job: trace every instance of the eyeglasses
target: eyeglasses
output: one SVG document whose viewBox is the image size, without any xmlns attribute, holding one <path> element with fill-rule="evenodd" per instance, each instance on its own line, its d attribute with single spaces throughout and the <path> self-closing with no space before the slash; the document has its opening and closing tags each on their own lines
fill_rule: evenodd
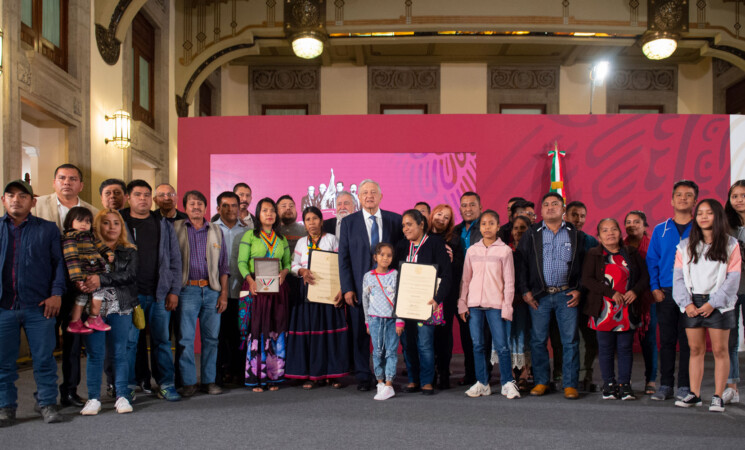
<svg viewBox="0 0 745 450">
<path fill-rule="evenodd" d="M 174 198 L 178 195 L 175 193 L 159 193 L 155 196 L 158 198 Z"/>
</svg>

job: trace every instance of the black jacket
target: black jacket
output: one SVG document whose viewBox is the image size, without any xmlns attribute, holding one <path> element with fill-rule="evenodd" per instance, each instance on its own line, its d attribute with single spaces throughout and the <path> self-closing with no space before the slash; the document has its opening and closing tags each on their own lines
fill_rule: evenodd
<svg viewBox="0 0 745 450">
<path fill-rule="evenodd" d="M 439 288 L 434 298 L 438 304 L 443 302 L 449 294 L 452 282 L 451 263 L 445 247 L 445 243 L 443 239 L 436 235 L 429 235 L 428 238 L 421 247 L 417 255 L 417 264 L 432 264 L 437 266 L 437 276 L 441 279 Z M 409 252 L 410 241 L 404 238 L 397 243 L 396 250 L 396 263 L 394 266 L 400 273 L 400 265 L 405 262 Z"/>
<path fill-rule="evenodd" d="M 445 304 L 444 306 L 448 311 L 457 312 L 457 303 L 460 293 L 460 286 L 464 263 L 464 253 L 461 247 L 460 236 L 454 233 L 450 241 L 446 241 L 444 234 L 436 233 L 431 233 L 431 236 L 438 236 L 453 250 L 453 259 L 450 266 L 451 280 L 451 285 L 449 293 L 445 296 Z"/>
<path fill-rule="evenodd" d="M 112 272 L 99 275 L 101 287 L 115 287 L 116 294 L 120 309 L 125 310 L 139 304 L 137 282 L 137 275 L 138 257 L 136 249 L 120 246 L 115 251 L 115 258 Z"/>
<path fill-rule="evenodd" d="M 472 222 L 470 234 L 470 241 L 469 246 L 474 244 L 483 238 L 482 237 L 479 226 L 479 220 L 477 219 Z M 464 221 L 454 227 L 454 233 L 460 242 L 460 237 L 463 230 L 465 226 L 465 221 Z M 463 261 L 465 258 L 465 251 L 467 250 L 461 247 L 461 251 L 463 254 Z"/>
<path fill-rule="evenodd" d="M 520 267 L 516 268 L 517 280 L 517 287 L 516 292 L 521 296 L 530 291 L 536 299 L 546 295 L 547 286 L 544 279 L 543 268 L 543 250 L 542 231 L 544 227 L 543 221 L 531 226 L 520 240 L 518 248 L 520 255 Z M 583 261 L 585 253 L 584 242 L 584 233 L 576 229 L 573 224 L 566 222 L 566 227 L 569 235 L 572 248 L 572 257 L 569 263 L 568 284 L 570 290 L 579 289 Z"/>
<path fill-rule="evenodd" d="M 583 265 L 582 284 L 587 290 L 587 295 L 583 310 L 586 315 L 596 317 L 600 315 L 603 305 L 603 297 L 611 298 L 616 291 L 610 287 L 605 278 L 605 260 L 603 256 L 603 246 L 597 246 L 588 251 Z M 649 276 L 645 262 L 638 251 L 634 248 L 623 246 L 619 251 L 626 261 L 630 272 L 629 281 L 630 289 L 637 295 L 637 299 L 630 305 L 630 311 L 636 319 L 640 318 L 642 296 L 649 288 Z"/>
</svg>

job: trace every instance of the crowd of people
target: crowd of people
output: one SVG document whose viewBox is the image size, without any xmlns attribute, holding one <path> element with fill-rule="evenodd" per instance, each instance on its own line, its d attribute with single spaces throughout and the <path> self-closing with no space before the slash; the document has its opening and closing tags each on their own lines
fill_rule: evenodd
<svg viewBox="0 0 745 450">
<path fill-rule="evenodd" d="M 383 194 L 378 182 L 360 181 L 357 195 L 341 190 L 335 196 L 336 218 L 326 221 L 316 203 L 307 203 L 298 222 L 296 204 L 290 196 L 259 199 L 251 214 L 252 189 L 244 182 L 217 197 L 217 214 L 209 218 L 205 195 L 192 189 L 182 195 L 183 212 L 177 209 L 177 195 L 172 185 L 110 179 L 100 184 L 102 211 L 78 198 L 84 183 L 81 170 L 65 163 L 55 170 L 52 194 L 36 197 L 32 186 L 20 179 L 6 183 L 2 199 L 6 211 L 0 230 L 0 427 L 14 424 L 18 398 L 16 387 L 21 328 L 27 337 L 37 389 L 35 405 L 46 423 L 62 422 L 57 403 L 58 390 L 63 406 L 79 406 L 82 416 L 100 413 L 103 376 L 118 413 L 132 412 L 137 392 L 174 402 L 201 392 L 217 396 L 227 387 L 247 386 L 255 392 L 274 391 L 289 380 L 298 380 L 303 389 L 342 388 L 347 377 L 354 377 L 359 391 L 375 390 L 375 401 L 395 397 L 399 345 L 402 349 L 407 380 L 398 392 L 429 394 L 450 388 L 454 325 L 458 320 L 464 356 L 464 377 L 456 381 L 468 397 L 489 396 L 493 365 L 499 365 L 500 393 L 508 399 L 543 395 L 560 388 L 567 399 L 579 398 L 579 390 L 596 391 L 592 368 L 597 358 L 602 377 L 602 399 L 634 400 L 638 394 L 631 386 L 634 341 L 638 339 L 646 365 L 643 393 L 660 402 L 674 397 L 676 407 L 701 406 L 707 330 L 715 360 L 714 390 L 709 411 L 724 411 L 724 404 L 739 402 L 738 325 L 745 287 L 741 274 L 745 227 L 745 179 L 732 185 L 724 206 L 716 199 L 698 200 L 698 185 L 681 179 L 672 188 L 672 217 L 656 226 L 650 236 L 645 212 L 633 209 L 622 220 L 603 218 L 594 230 L 584 230 L 588 208 L 577 200 L 566 205 L 560 193 L 548 192 L 540 200 L 538 222 L 535 203 L 520 197 L 509 199 L 506 217 L 483 207 L 478 193 L 463 192 L 458 206 L 463 222 L 456 224 L 453 206 L 418 203 L 401 214 L 380 209 Z M 430 301 L 432 316 L 425 321 L 396 317 L 398 272 L 404 263 L 434 265 L 439 282 Z M 326 303 L 308 301 L 309 288 L 319 280 L 309 267 L 314 251 L 338 252 L 340 291 Z M 269 289 L 255 268 L 269 259 L 278 264 L 277 289 Z M 87 400 L 78 395 L 83 346 L 86 354 Z M 58 385 L 54 348 L 61 346 L 63 381 Z M 197 324 L 200 338 L 200 374 L 194 357 Z M 658 328 L 660 380 L 657 386 Z M 553 369 L 549 357 L 549 340 L 553 350 Z"/>
</svg>

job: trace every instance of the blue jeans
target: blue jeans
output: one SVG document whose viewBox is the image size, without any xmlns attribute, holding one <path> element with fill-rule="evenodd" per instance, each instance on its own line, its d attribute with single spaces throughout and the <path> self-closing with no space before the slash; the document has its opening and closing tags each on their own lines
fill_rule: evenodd
<svg viewBox="0 0 745 450">
<path fill-rule="evenodd" d="M 745 303 L 745 295 L 737 295 L 737 302 L 735 307 L 736 325 L 730 332 L 729 337 L 729 346 L 730 368 L 727 383 L 733 384 L 740 382 L 739 371 L 739 359 L 738 355 L 739 347 L 739 337 L 740 315 L 742 308 L 742 304 Z M 745 323 L 745 319 L 743 319 L 743 323 Z"/>
<path fill-rule="evenodd" d="M 180 293 L 178 309 L 180 324 L 180 334 L 178 343 L 181 350 L 179 362 L 183 385 L 188 386 L 197 384 L 197 380 L 194 349 L 194 344 L 197 319 L 200 323 L 201 347 L 201 384 L 215 383 L 216 373 L 216 364 L 218 344 L 218 338 L 220 327 L 220 316 L 217 312 L 216 306 L 219 293 L 209 287 L 185 286 Z"/>
<path fill-rule="evenodd" d="M 398 360 L 397 352 L 399 341 L 399 337 L 396 333 L 396 319 L 370 316 L 368 321 L 373 350 L 373 364 L 375 376 L 377 380 L 393 381 L 396 374 L 396 368 Z"/>
<path fill-rule="evenodd" d="M 650 307 L 650 321 L 646 333 L 640 343 L 645 365 L 645 379 L 647 383 L 656 381 L 657 375 L 658 352 L 657 343 L 657 322 L 656 305 L 652 304 Z"/>
<path fill-rule="evenodd" d="M 37 388 L 36 398 L 39 406 L 55 405 L 57 401 L 57 366 L 53 353 L 56 344 L 55 335 L 56 317 L 44 318 L 44 307 L 34 307 L 10 310 L 0 308 L 0 408 L 17 409 L 17 390 L 14 383 L 18 378 L 18 370 L 16 362 L 19 356 L 20 338 L 20 328 L 24 328 L 32 357 L 33 372 Z"/>
<path fill-rule="evenodd" d="M 150 328 L 151 346 L 151 352 L 154 354 L 157 367 L 152 368 L 157 382 L 161 389 L 174 386 L 174 361 L 169 332 L 169 327 L 171 312 L 165 309 L 165 301 L 157 302 L 154 296 L 139 295 L 138 298 L 145 314 L 146 321 Z"/>
<path fill-rule="evenodd" d="M 475 374 L 477 381 L 484 385 L 488 384 L 488 373 L 486 365 L 486 360 L 484 340 L 484 321 L 486 321 L 491 332 L 492 340 L 491 348 L 498 353 L 500 373 L 500 381 L 502 385 L 513 380 L 510 349 L 508 343 L 511 330 L 511 322 L 502 319 L 500 309 L 489 309 L 469 308 L 469 324 L 470 332 L 473 343 Z"/>
<path fill-rule="evenodd" d="M 416 348 L 408 344 L 406 363 L 408 374 L 409 382 L 417 384 L 421 386 L 432 384 L 434 377 L 434 326 L 428 325 L 412 320 L 407 320 L 405 327 L 406 333 L 410 333 L 411 337 L 416 336 Z"/>
<path fill-rule="evenodd" d="M 577 324 L 578 307 L 569 307 L 565 304 L 570 298 L 567 294 L 567 291 L 547 295 L 538 299 L 538 309 L 529 308 L 532 322 L 531 333 L 531 342 L 532 358 L 535 384 L 549 384 L 549 358 L 547 346 L 549 323 L 551 312 L 555 312 L 563 350 L 563 363 L 562 367 L 564 388 L 570 387 L 577 388 L 578 384 L 579 360 Z"/>
<path fill-rule="evenodd" d="M 97 331 L 85 336 L 85 341 L 88 357 L 86 372 L 87 387 L 89 399 L 100 399 L 100 393 L 104 360 L 107 346 L 113 362 L 115 386 L 117 397 L 127 396 L 134 386 L 129 385 L 130 364 L 129 351 L 131 329 L 134 328 L 132 321 L 132 315 L 111 314 L 102 319 L 112 328 L 107 332 Z"/>
</svg>

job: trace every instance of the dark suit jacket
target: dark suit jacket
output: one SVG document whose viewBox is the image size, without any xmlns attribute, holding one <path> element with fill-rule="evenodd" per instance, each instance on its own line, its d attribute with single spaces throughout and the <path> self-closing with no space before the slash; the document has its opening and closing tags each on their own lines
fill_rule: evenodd
<svg viewBox="0 0 745 450">
<path fill-rule="evenodd" d="M 334 218 L 330 219 L 324 220 L 322 227 L 323 232 L 327 233 L 328 234 L 336 234 L 336 230 L 337 218 Z M 335 237 L 339 238 L 339 235 Z"/>
<path fill-rule="evenodd" d="M 342 219 L 339 241 L 339 264 L 340 280 L 342 293 L 355 292 L 360 299 L 362 282 L 365 273 L 372 269 L 372 253 L 370 247 L 370 243 L 362 211 L 358 211 Z M 382 227 L 382 242 L 391 243 L 395 248 L 398 242 L 403 239 L 402 228 L 402 219 L 401 215 L 381 209 Z"/>
</svg>

